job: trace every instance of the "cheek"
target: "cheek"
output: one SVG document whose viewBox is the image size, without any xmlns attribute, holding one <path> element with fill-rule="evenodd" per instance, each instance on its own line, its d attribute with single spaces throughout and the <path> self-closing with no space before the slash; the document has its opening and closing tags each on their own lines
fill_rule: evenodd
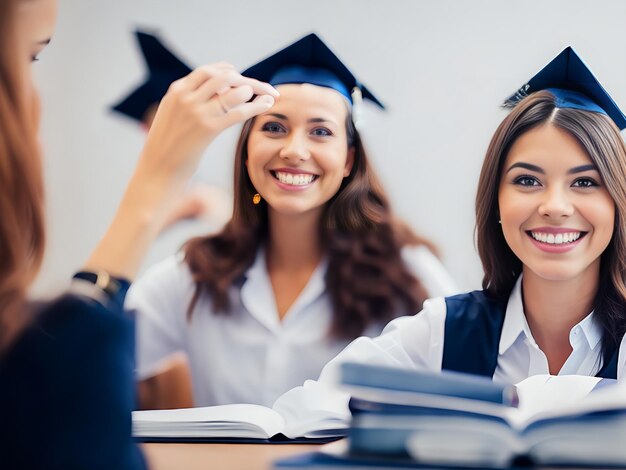
<svg viewBox="0 0 626 470">
<path fill-rule="evenodd" d="M 524 236 L 523 231 L 524 224 L 531 216 L 533 212 L 533 207 L 528 198 L 522 197 L 514 192 L 504 189 L 499 192 L 499 217 L 500 219 L 499 228 L 502 232 L 506 242 L 513 251 L 517 254 L 517 248 L 522 241 Z M 494 223 L 499 223 L 495 220 Z"/>
<path fill-rule="evenodd" d="M 247 168 L 249 173 L 255 172 L 259 167 L 263 165 L 264 158 L 265 152 L 262 145 L 255 141 L 250 140 L 248 145 L 247 158 L 245 164 Z"/>
<path fill-rule="evenodd" d="M 318 153 L 317 162 L 326 175 L 333 175 L 341 179 L 346 176 L 346 172 L 348 164 L 348 153 L 344 147 L 337 146 L 336 148 L 326 149 L 326 151 Z"/>
<path fill-rule="evenodd" d="M 507 226 L 513 224 L 517 224 L 527 216 L 528 208 L 528 202 L 521 198 L 516 194 L 506 188 L 499 190 L 498 204 L 500 220 L 503 226 Z"/>
<path fill-rule="evenodd" d="M 582 208 L 583 215 L 589 222 L 592 225 L 595 232 L 604 235 L 609 241 L 613 233 L 615 224 L 615 205 L 611 197 L 607 195 L 604 197 L 591 201 Z"/>
</svg>

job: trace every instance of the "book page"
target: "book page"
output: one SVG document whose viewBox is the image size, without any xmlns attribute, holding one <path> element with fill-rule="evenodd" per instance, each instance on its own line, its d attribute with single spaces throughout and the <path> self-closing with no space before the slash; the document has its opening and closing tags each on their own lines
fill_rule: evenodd
<svg viewBox="0 0 626 470">
<path fill-rule="evenodd" d="M 342 436 L 347 434 L 347 429 L 350 418 L 348 407 L 349 396 L 339 391 L 335 387 L 315 381 L 309 380 L 304 385 L 290 390 L 277 399 L 272 408 L 282 416 L 285 422 L 284 435 L 290 438 L 305 437 L 321 437 Z"/>
<path fill-rule="evenodd" d="M 572 375 L 557 376 L 547 375 L 532 376 L 517 384 L 518 394 L 520 401 L 519 408 L 509 415 L 510 423 L 520 429 L 545 416 L 557 414 L 562 410 L 577 406 L 588 396 L 602 379 L 595 377 Z"/>
<path fill-rule="evenodd" d="M 266 439 L 284 431 L 284 419 L 272 409 L 258 405 L 248 404 L 232 404 L 226 405 L 183 409 L 134 411 L 132 415 L 133 421 L 133 435 L 137 437 L 233 437 Z"/>
</svg>

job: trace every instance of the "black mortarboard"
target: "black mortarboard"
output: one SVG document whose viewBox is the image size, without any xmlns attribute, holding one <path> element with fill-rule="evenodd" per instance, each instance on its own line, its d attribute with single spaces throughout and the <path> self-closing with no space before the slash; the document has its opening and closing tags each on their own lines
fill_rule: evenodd
<svg viewBox="0 0 626 470">
<path fill-rule="evenodd" d="M 269 83 L 274 86 L 291 83 L 309 83 L 334 89 L 339 92 L 352 102 L 354 89 L 360 90 L 363 99 L 368 99 L 383 109 L 383 105 L 366 87 L 362 85 L 341 61 L 324 43 L 316 34 L 311 33 L 242 72 L 243 75 Z"/>
<path fill-rule="evenodd" d="M 112 107 L 113 110 L 128 116 L 141 122 L 147 110 L 151 106 L 160 102 L 172 82 L 186 75 L 191 72 L 191 68 L 184 63 L 162 44 L 156 36 L 137 30 L 135 34 L 146 62 L 148 73 L 145 81 L 120 102 Z"/>
<path fill-rule="evenodd" d="M 541 90 L 549 90 L 556 98 L 556 106 L 560 108 L 572 108 L 601 113 L 610 117 L 620 129 L 626 128 L 626 117 L 581 59 L 571 47 L 567 47 L 516 93 L 507 100 L 506 104 L 514 104 L 529 94 Z"/>
</svg>

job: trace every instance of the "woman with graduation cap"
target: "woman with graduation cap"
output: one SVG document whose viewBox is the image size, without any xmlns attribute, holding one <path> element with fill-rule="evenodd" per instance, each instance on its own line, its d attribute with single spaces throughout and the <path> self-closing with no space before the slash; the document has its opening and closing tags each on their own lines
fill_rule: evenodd
<svg viewBox="0 0 626 470">
<path fill-rule="evenodd" d="M 324 406 L 347 412 L 347 396 L 337 391 L 322 403 L 314 398 L 337 379 L 339 365 L 347 361 L 436 370 L 449 370 L 477 374 L 505 383 L 517 383 L 533 375 L 576 375 L 616 379 L 624 378 L 626 315 L 626 146 L 619 133 L 626 125 L 626 118 L 574 51 L 569 46 L 506 102 L 514 108 L 497 129 L 487 151 L 479 181 L 476 203 L 476 241 L 485 272 L 483 283 L 484 290 L 425 302 L 422 313 L 392 321 L 377 339 L 358 338 L 323 369 L 319 382 L 310 382 L 285 394 L 279 401 L 285 406 L 315 407 Z"/>
<path fill-rule="evenodd" d="M 454 293 L 456 287 L 426 241 L 415 236 L 406 226 L 394 219 L 388 201 L 371 168 L 353 118 L 362 98 L 383 106 L 316 35 L 312 33 L 247 70 L 242 74 L 273 84 L 282 95 L 268 112 L 244 123 L 235 154 L 234 215 L 220 234 L 194 239 L 185 246 L 183 258 L 170 258 L 150 271 L 131 289 L 127 305 L 138 312 L 138 369 L 145 406 L 169 406 L 158 401 L 159 389 L 150 385 L 163 360 L 178 350 L 187 354 L 191 370 L 195 406 L 243 402 L 271 405 L 280 394 L 310 378 L 316 378 L 324 364 L 356 336 L 378 334 L 385 323 L 398 315 L 417 312 L 427 297 Z"/>
</svg>

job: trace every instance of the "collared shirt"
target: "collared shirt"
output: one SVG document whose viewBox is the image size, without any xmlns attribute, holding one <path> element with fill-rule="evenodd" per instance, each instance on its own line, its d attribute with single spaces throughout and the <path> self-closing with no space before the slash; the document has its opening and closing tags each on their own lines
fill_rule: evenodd
<svg viewBox="0 0 626 470">
<path fill-rule="evenodd" d="M 380 336 L 373 338 L 362 337 L 355 340 L 328 364 L 324 368 L 318 381 L 308 380 L 304 385 L 291 390 L 279 398 L 273 408 L 279 410 L 297 410 L 302 416 L 322 410 L 349 418 L 347 405 L 348 395 L 333 388 L 339 381 L 340 365 L 346 362 L 356 362 L 416 369 L 423 369 L 439 372 L 442 368 L 446 311 L 445 298 L 427 299 L 422 311 L 416 315 L 397 318 L 389 323 Z M 532 376 L 549 374 L 547 358 L 537 345 L 528 326 L 523 308 L 521 282 L 520 276 L 509 298 L 499 344 L 497 366 L 493 377 L 494 381 L 516 384 Z M 592 312 L 571 329 L 569 337 L 572 351 L 559 372 L 558 376 L 579 375 L 594 376 L 602 366 L 601 342 L 602 330 Z M 626 336 L 620 344 L 617 380 L 624 378 L 624 366 L 626 362 Z"/>
<path fill-rule="evenodd" d="M 444 334 L 446 314 L 446 305 L 444 297 L 425 301 L 423 312 L 410 317 L 401 317 L 389 323 L 378 338 L 359 338 L 352 343 L 324 369 L 322 376 L 335 381 L 338 365 L 349 360 L 372 363 L 394 365 L 411 368 L 423 368 L 435 371 L 441 371 L 444 345 Z M 497 365 L 494 375 L 494 380 L 506 383 L 517 383 L 533 375 L 549 374 L 547 358 L 534 339 L 527 323 L 523 308 L 520 276 L 509 298 L 499 344 L 499 351 Z M 571 329 L 569 336 L 572 352 L 557 375 L 595 375 L 602 367 L 601 340 L 601 327 L 592 312 Z M 625 342 L 622 341 L 619 357 L 618 376 L 620 378 L 626 357 L 622 350 Z"/>
<path fill-rule="evenodd" d="M 200 406 L 233 403 L 254 403 L 270 406 L 278 396 L 308 379 L 317 378 L 323 366 L 346 346 L 348 342 L 331 338 L 328 333 L 332 320 L 332 305 L 325 287 L 326 261 L 321 262 L 283 319 L 279 319 L 272 287 L 266 267 L 264 250 L 259 250 L 255 261 L 246 273 L 243 285 L 231 287 L 230 296 L 232 311 L 227 314 L 215 314 L 209 295 L 202 295 L 192 313 L 191 320 L 187 320 L 187 310 L 195 289 L 188 267 L 180 258 L 172 257 L 156 265 L 134 284 L 129 292 L 126 307 L 137 311 L 137 362 L 139 378 L 146 378 L 158 372 L 160 363 L 174 352 L 181 351 L 187 354 L 191 369 L 195 405 Z M 404 248 L 402 255 L 407 266 L 421 280 L 428 291 L 436 295 L 448 295 L 457 292 L 454 283 L 437 258 L 424 246 Z M 383 325 L 374 325 L 365 332 L 369 335 L 379 334 Z"/>
<path fill-rule="evenodd" d="M 547 357 L 537 344 L 531 333 L 523 308 L 521 282 L 521 276 L 517 282 L 507 304 L 506 314 L 500 339 L 498 365 L 494 375 L 494 380 L 509 383 L 516 383 L 530 376 L 549 373 Z M 580 375 L 593 376 L 597 374 L 602 365 L 602 356 L 601 347 L 602 329 L 592 311 L 569 331 L 569 339 L 572 351 L 557 375 Z"/>
</svg>

